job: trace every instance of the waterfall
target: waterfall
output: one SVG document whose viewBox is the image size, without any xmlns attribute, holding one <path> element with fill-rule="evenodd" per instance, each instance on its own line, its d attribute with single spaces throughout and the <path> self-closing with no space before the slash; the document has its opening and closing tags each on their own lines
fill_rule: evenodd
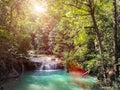
<svg viewBox="0 0 120 90">
<path fill-rule="evenodd" d="M 58 63 L 54 62 L 50 62 L 52 63 L 42 63 L 42 64 L 39 69 L 42 70 L 53 70 L 57 69 L 57 67 Z"/>
<path fill-rule="evenodd" d="M 38 70 L 51 70 L 60 69 L 64 69 L 63 64 L 62 66 L 61 60 L 53 55 L 49 56 L 51 55 L 37 55 L 34 53 L 30 51 L 29 55 L 29 57 L 30 55 L 29 60 L 36 63 L 37 69 Z M 34 56 L 35 56 L 35 57 L 34 58 Z"/>
<path fill-rule="evenodd" d="M 41 65 L 39 69 L 42 70 L 52 70 L 56 69 L 57 63 L 58 62 L 52 61 L 51 62 L 51 58 L 45 58 L 47 59 L 43 60 Z"/>
</svg>

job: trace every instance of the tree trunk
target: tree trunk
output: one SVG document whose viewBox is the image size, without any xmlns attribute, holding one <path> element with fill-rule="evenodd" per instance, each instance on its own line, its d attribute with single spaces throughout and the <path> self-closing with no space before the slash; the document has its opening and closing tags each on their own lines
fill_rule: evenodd
<svg viewBox="0 0 120 90">
<path fill-rule="evenodd" d="M 102 41 L 100 31 L 98 27 L 97 22 L 95 16 L 95 11 L 94 0 L 89 0 L 89 4 L 90 14 L 92 19 L 95 32 L 97 37 L 99 48 L 99 53 L 101 57 L 101 61 L 102 71 L 104 72 L 104 76 L 106 79 L 106 73 L 105 67 L 104 56 L 103 52 L 104 54 L 104 52 L 102 44 Z"/>
<path fill-rule="evenodd" d="M 116 76 L 118 77 L 119 76 L 119 72 L 118 59 L 118 50 L 116 49 L 118 49 L 117 36 L 117 11 L 116 0 L 113 0 L 113 11 L 114 15 L 113 26 L 113 30 L 114 38 L 113 42 L 114 46 L 114 60 L 115 64 Z"/>
</svg>

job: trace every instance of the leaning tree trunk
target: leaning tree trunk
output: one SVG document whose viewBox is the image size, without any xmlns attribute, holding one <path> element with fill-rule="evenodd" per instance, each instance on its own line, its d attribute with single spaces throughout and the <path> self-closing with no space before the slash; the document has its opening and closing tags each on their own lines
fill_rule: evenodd
<svg viewBox="0 0 120 90">
<path fill-rule="evenodd" d="M 119 72 L 118 59 L 118 49 L 117 36 L 117 11 L 116 0 L 113 0 L 113 11 L 114 15 L 113 24 L 113 30 L 114 38 L 113 42 L 114 46 L 114 60 L 115 64 L 116 76 L 118 77 L 119 76 Z"/>
</svg>

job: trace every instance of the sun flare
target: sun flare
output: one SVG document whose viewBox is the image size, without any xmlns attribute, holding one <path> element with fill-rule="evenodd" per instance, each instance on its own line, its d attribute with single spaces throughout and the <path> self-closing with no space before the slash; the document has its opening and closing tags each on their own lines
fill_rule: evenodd
<svg viewBox="0 0 120 90">
<path fill-rule="evenodd" d="M 38 4 L 35 4 L 34 6 L 35 12 L 42 13 L 46 12 L 47 11 L 46 7 L 42 6 Z"/>
</svg>

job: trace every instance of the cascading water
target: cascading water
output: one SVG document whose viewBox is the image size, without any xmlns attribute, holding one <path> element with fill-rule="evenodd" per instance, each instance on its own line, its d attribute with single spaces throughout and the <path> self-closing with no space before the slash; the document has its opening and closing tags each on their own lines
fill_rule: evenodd
<svg viewBox="0 0 120 90">
<path fill-rule="evenodd" d="M 42 61 L 44 62 L 40 62 L 42 63 L 39 69 L 42 70 L 53 70 L 58 69 L 57 66 L 58 66 L 62 63 L 60 63 L 53 61 L 48 61 L 50 62 Z"/>
<path fill-rule="evenodd" d="M 41 67 L 40 65 L 40 70 L 52 70 L 53 69 L 50 64 L 46 63 L 42 63 Z"/>
<path fill-rule="evenodd" d="M 39 70 L 50 70 L 63 69 L 64 68 L 62 64 L 60 59 L 59 59 L 54 56 L 38 55 L 35 55 L 35 57 L 33 51 L 32 54 L 28 55 L 30 56 L 30 61 L 38 63 L 41 63 L 39 64 L 38 65 L 36 69 Z"/>
</svg>

